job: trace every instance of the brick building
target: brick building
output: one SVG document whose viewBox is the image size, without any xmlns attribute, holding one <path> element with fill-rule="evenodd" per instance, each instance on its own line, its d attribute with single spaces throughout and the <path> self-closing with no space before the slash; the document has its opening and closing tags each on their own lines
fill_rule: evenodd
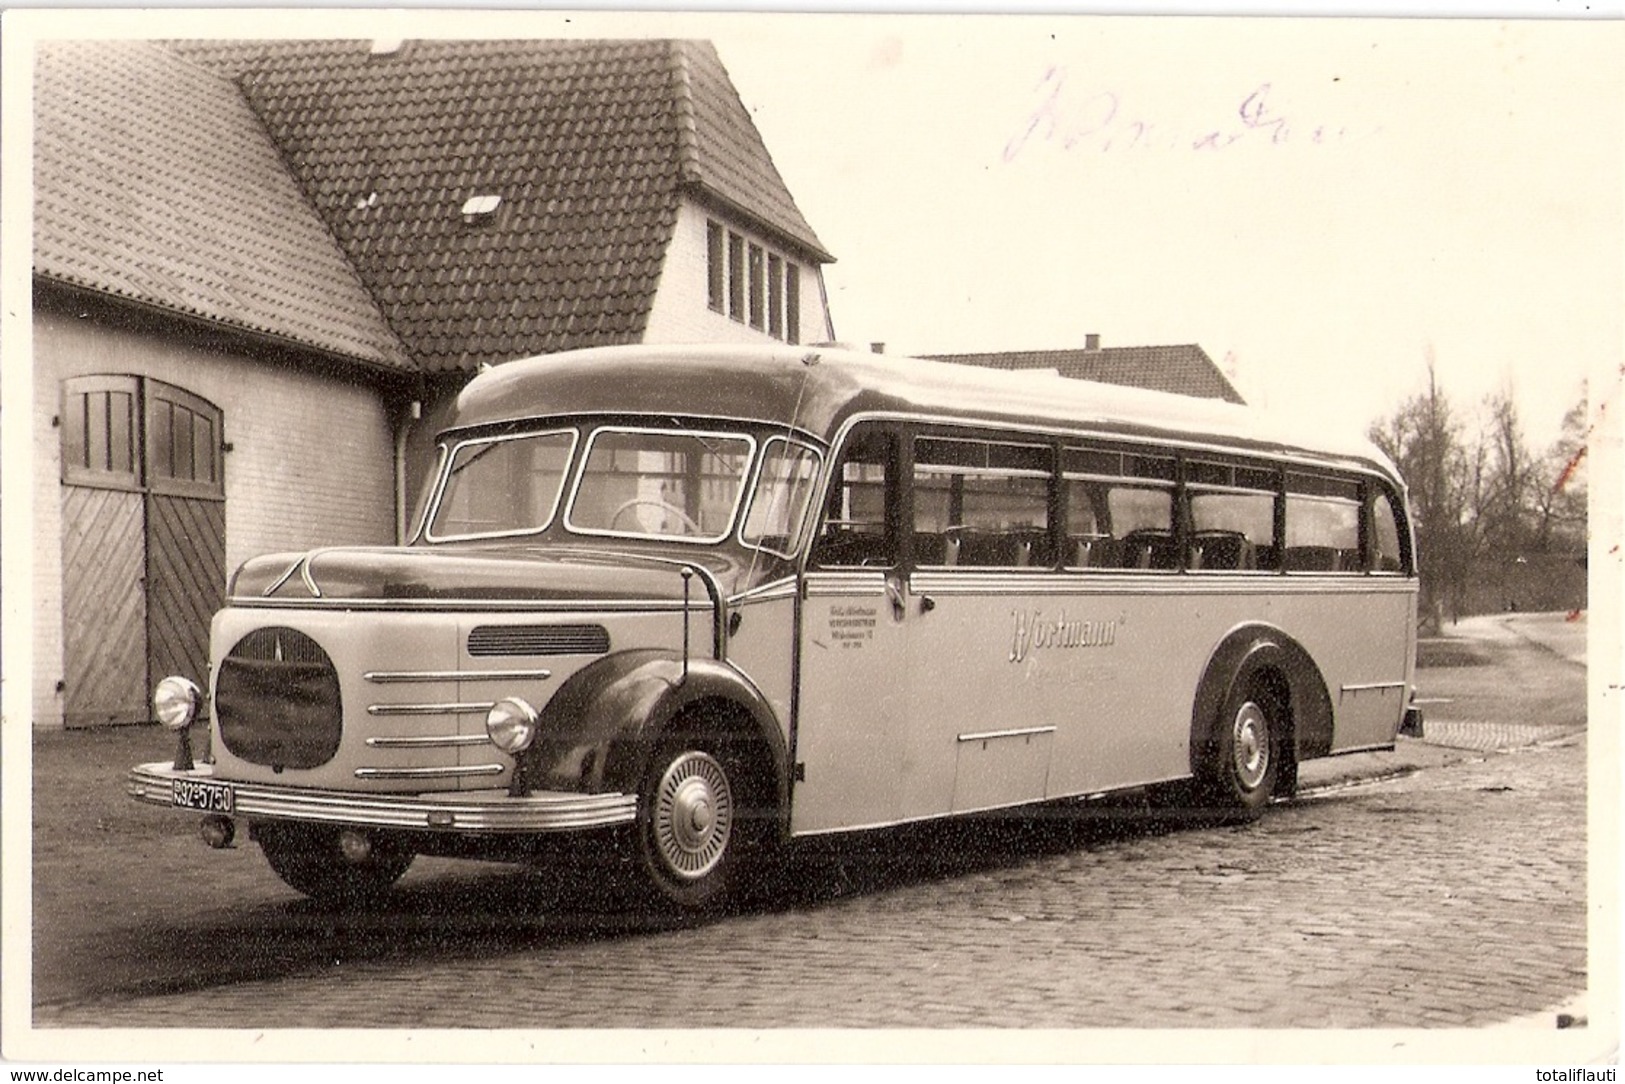
<svg viewBox="0 0 1625 1084">
<path fill-rule="evenodd" d="M 151 677 L 175 672 L 204 676 L 208 617 L 222 600 L 227 572 L 252 553 L 331 544 L 390 542 L 397 534 L 438 419 L 479 366 L 570 348 L 647 341 L 815 341 L 833 338 L 820 269 L 831 259 L 796 207 L 712 46 L 688 41 L 364 42 L 187 42 L 47 42 L 35 52 L 34 441 L 36 451 L 34 724 L 46 727 L 146 720 Z"/>
</svg>

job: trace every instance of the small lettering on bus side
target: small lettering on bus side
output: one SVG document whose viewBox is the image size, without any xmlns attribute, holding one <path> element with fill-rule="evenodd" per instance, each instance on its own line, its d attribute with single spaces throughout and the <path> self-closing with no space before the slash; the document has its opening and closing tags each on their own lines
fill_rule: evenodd
<svg viewBox="0 0 1625 1084">
<path fill-rule="evenodd" d="M 851 605 L 832 606 L 829 622 L 830 638 L 844 649 L 860 648 L 873 638 L 878 612 L 876 608 Z"/>
</svg>

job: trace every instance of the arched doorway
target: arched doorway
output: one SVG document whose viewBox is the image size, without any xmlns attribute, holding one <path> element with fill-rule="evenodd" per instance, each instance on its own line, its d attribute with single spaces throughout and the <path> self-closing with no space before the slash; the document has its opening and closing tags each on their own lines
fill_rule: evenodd
<svg viewBox="0 0 1625 1084">
<path fill-rule="evenodd" d="M 64 382 L 61 433 L 63 497 L 64 717 L 67 727 L 148 721 L 150 686 L 155 677 L 181 673 L 206 686 L 209 619 L 223 601 L 225 581 L 225 522 L 223 415 L 217 406 L 183 389 L 141 376 L 108 375 L 73 378 Z"/>
</svg>

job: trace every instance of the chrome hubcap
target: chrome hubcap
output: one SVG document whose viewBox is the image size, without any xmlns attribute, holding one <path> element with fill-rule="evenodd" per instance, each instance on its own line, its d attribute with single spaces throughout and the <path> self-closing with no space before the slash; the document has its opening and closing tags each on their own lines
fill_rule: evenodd
<svg viewBox="0 0 1625 1084">
<path fill-rule="evenodd" d="M 733 808 L 731 789 L 722 766 L 710 755 L 695 750 L 680 755 L 668 766 L 656 789 L 653 816 L 654 842 L 660 857 L 668 869 L 678 877 L 687 880 L 699 879 L 716 867 L 725 853 L 731 831 Z"/>
<path fill-rule="evenodd" d="M 1249 701 L 1241 706 L 1236 715 L 1233 726 L 1232 743 L 1234 767 L 1237 780 L 1243 788 L 1250 791 L 1256 789 L 1264 782 L 1270 764 L 1270 754 L 1267 717 L 1257 703 Z"/>
</svg>

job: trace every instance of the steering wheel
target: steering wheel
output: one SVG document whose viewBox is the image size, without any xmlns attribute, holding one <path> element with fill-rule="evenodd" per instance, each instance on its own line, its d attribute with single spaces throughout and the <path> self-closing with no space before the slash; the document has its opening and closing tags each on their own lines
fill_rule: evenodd
<svg viewBox="0 0 1625 1084">
<path fill-rule="evenodd" d="M 704 533 L 702 528 L 683 510 L 662 499 L 645 497 L 637 497 L 622 503 L 612 514 L 608 528 L 614 530 L 620 519 L 627 511 L 640 506 L 654 506 L 676 517 L 686 529 L 687 533 L 698 536 Z"/>
</svg>

